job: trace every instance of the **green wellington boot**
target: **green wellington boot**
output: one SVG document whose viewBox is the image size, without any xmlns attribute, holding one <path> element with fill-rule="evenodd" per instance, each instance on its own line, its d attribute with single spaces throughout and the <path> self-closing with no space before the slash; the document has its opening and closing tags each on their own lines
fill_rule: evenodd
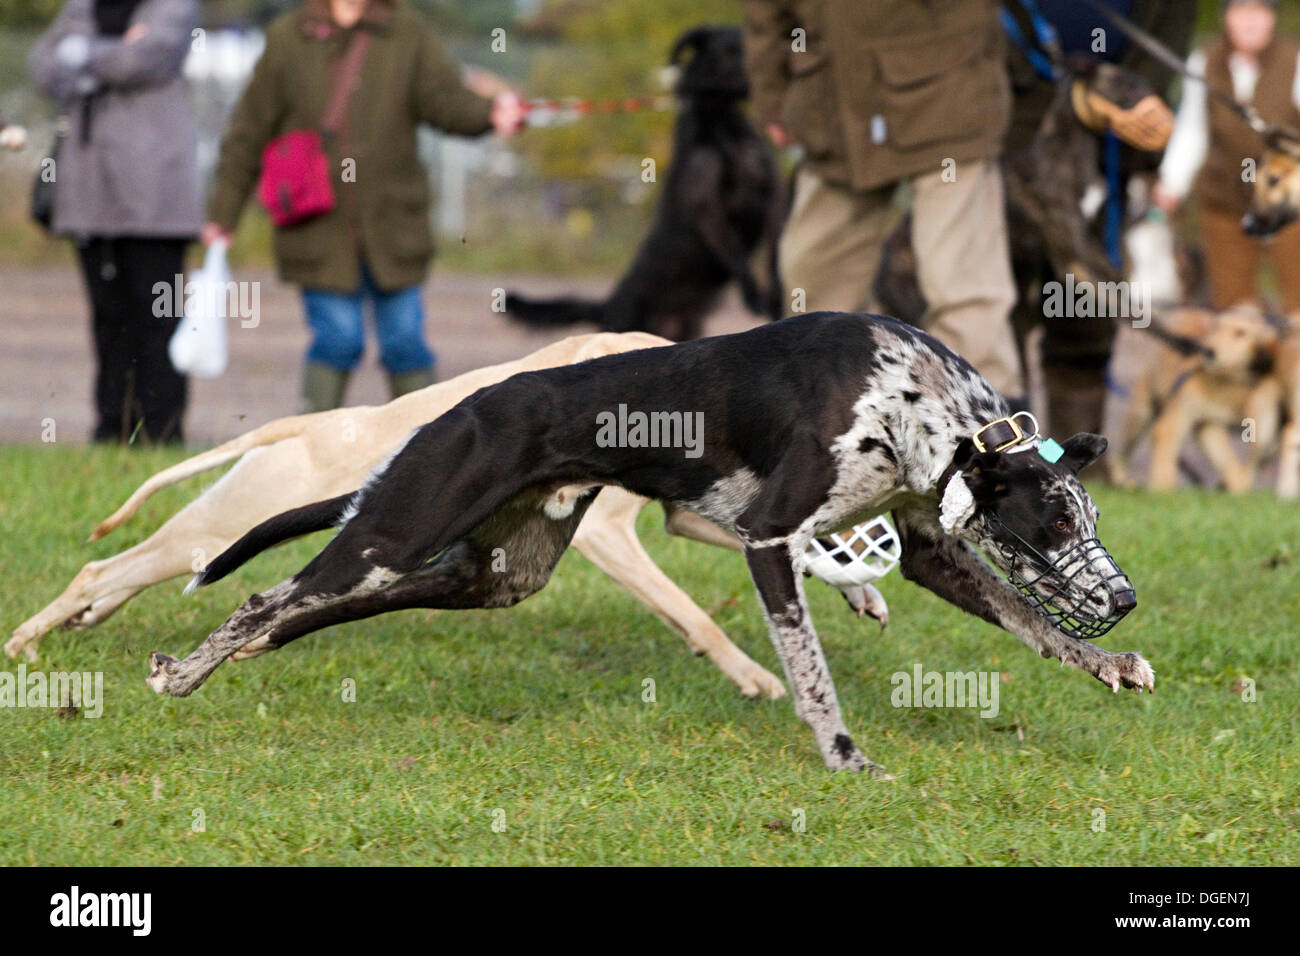
<svg viewBox="0 0 1300 956">
<path fill-rule="evenodd" d="M 351 373 L 320 363 L 306 363 L 304 370 L 300 403 L 300 413 L 307 413 L 330 410 L 341 406 L 348 381 Z"/>
<path fill-rule="evenodd" d="M 433 367 L 401 373 L 388 373 L 391 397 L 395 398 L 427 387 L 437 381 Z"/>
</svg>

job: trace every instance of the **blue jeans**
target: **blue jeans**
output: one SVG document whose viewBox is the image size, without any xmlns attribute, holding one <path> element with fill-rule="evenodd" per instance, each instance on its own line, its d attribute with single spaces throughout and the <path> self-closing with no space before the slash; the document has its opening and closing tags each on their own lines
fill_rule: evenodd
<svg viewBox="0 0 1300 956">
<path fill-rule="evenodd" d="M 349 294 L 309 289 L 303 289 L 304 307 L 314 337 L 307 353 L 307 362 L 324 364 L 342 371 L 351 371 L 363 356 L 365 342 L 363 310 L 366 300 L 371 300 L 382 365 L 390 374 L 399 374 L 432 368 L 436 358 L 424 341 L 423 330 L 424 317 L 420 287 L 416 286 L 392 292 L 385 292 L 377 288 L 367 270 L 363 266 L 359 291 Z"/>
</svg>

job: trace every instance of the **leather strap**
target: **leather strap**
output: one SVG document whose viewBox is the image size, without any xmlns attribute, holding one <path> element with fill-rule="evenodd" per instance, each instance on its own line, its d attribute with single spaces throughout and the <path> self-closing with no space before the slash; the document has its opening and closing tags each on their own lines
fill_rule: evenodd
<svg viewBox="0 0 1300 956">
<path fill-rule="evenodd" d="M 321 130 L 327 137 L 336 133 L 341 127 L 346 114 L 350 95 L 355 87 L 360 73 L 371 38 L 370 31 L 358 26 L 350 40 L 334 79 L 329 101 L 321 123 Z"/>
<path fill-rule="evenodd" d="M 1006 447 L 1013 445 L 1019 440 L 1019 433 L 1005 420 L 1000 420 L 983 427 L 975 435 L 976 441 L 984 446 L 982 450 L 992 450 L 999 451 Z"/>
</svg>

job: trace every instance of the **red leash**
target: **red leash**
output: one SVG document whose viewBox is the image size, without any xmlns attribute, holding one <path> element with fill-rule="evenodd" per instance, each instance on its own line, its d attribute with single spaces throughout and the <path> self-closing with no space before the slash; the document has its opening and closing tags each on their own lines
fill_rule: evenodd
<svg viewBox="0 0 1300 956">
<path fill-rule="evenodd" d="M 566 98 L 561 100 L 541 99 L 524 99 L 523 104 L 526 121 L 529 126 L 541 127 L 573 124 L 588 115 L 647 112 L 661 112 L 673 109 L 676 104 L 675 96 L 665 95 L 645 99 L 629 98 L 621 99 L 587 100 L 576 98 Z"/>
</svg>

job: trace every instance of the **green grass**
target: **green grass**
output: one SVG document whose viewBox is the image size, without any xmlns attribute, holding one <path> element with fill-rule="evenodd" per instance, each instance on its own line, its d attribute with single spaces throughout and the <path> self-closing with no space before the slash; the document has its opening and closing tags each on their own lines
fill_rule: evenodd
<svg viewBox="0 0 1300 956">
<path fill-rule="evenodd" d="M 98 721 L 27 709 L 0 709 L 0 863 L 83 864 L 1295 864 L 1300 848 L 1296 639 L 1300 630 L 1300 510 L 1261 494 L 1238 499 L 1196 492 L 1161 497 L 1102 490 L 1103 536 L 1138 583 L 1142 605 L 1104 643 L 1145 653 L 1158 671 L 1155 696 L 1115 695 L 1089 677 L 1039 659 L 1009 637 L 891 575 L 883 584 L 894 618 L 887 632 L 850 617 L 837 594 L 812 581 L 809 595 L 854 739 L 899 778 L 892 782 L 827 772 L 788 701 L 747 701 L 713 668 L 573 552 L 544 592 L 511 611 L 404 613 L 331 630 L 254 661 L 225 665 L 190 699 L 161 699 L 144 686 L 149 650 L 186 654 L 244 597 L 299 567 L 321 539 L 289 545 L 194 598 L 181 597 L 179 580 L 147 592 L 91 633 L 57 632 L 43 644 L 42 669 L 104 671 L 105 711 Z M 3 484 L 0 600 L 8 630 L 58 593 L 86 558 L 106 556 L 141 537 L 196 489 L 171 489 L 121 534 L 87 547 L 84 535 L 148 473 L 177 455 L 52 447 L 0 449 Z M 778 671 L 740 556 L 664 537 L 653 507 L 644 516 L 643 536 L 652 555 L 756 660 Z M 894 709 L 889 676 L 919 661 L 929 670 L 1001 671 L 1000 715 L 988 721 L 965 709 Z M 1257 702 L 1241 701 L 1241 679 L 1257 682 Z M 641 700 L 646 677 L 656 683 L 657 703 Z M 346 678 L 356 681 L 356 703 L 341 700 Z M 796 807 L 805 813 L 805 833 L 790 826 Z M 1105 810 L 1105 832 L 1093 831 L 1096 809 Z M 203 810 L 206 831 L 194 832 L 194 810 Z M 505 832 L 492 830 L 495 810 L 504 812 Z"/>
</svg>

